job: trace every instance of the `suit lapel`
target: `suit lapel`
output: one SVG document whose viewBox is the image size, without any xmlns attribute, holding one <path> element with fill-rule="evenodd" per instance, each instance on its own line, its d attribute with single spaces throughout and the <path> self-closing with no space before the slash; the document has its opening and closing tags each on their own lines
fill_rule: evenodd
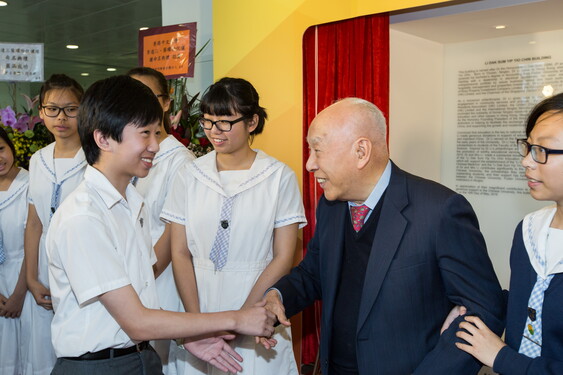
<svg viewBox="0 0 563 375">
<path fill-rule="evenodd" d="M 388 270 L 402 238 L 407 225 L 407 221 L 401 213 L 404 208 L 408 203 L 408 198 L 406 180 L 405 174 L 397 167 L 393 163 L 389 185 L 387 188 L 383 204 L 366 271 L 359 311 L 358 322 L 358 331 L 360 330 L 368 316 L 376 300 Z"/>
</svg>

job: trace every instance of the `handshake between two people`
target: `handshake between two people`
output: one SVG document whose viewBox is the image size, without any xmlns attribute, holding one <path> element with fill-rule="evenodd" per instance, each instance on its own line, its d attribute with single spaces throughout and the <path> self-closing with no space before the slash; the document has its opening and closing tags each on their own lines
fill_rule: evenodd
<svg viewBox="0 0 563 375">
<path fill-rule="evenodd" d="M 268 350 L 273 348 L 278 343 L 273 337 L 276 322 L 286 326 L 291 325 L 285 314 L 284 308 L 277 291 L 270 291 L 263 300 L 250 307 L 241 309 L 237 311 L 232 311 L 235 327 L 234 332 L 217 332 L 212 335 L 199 336 L 183 339 L 183 347 L 194 356 L 212 365 L 221 371 L 235 373 L 242 371 L 243 358 L 228 344 L 235 339 L 237 333 L 242 335 L 255 336 L 256 345 L 261 345 Z"/>
</svg>

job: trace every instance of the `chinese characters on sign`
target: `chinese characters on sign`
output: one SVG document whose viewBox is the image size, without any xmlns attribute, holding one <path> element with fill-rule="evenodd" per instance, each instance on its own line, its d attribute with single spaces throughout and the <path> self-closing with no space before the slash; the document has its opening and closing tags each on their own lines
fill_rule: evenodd
<svg viewBox="0 0 563 375">
<path fill-rule="evenodd" d="M 139 32 L 139 65 L 142 66 L 150 67 L 163 73 L 169 79 L 183 77 L 194 77 L 194 66 L 196 35 L 196 22 L 148 29 Z"/>
<path fill-rule="evenodd" d="M 28 43 L 0 43 L 0 81 L 30 81 L 32 82 L 43 81 L 44 77 L 43 58 L 43 43 L 38 43 L 34 44 Z"/>
</svg>

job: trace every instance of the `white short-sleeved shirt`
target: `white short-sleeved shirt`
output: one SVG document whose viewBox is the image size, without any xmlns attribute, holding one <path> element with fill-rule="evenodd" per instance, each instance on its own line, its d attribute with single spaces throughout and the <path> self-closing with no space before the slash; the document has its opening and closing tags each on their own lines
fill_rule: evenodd
<svg viewBox="0 0 563 375">
<path fill-rule="evenodd" d="M 60 190 L 59 205 L 75 189 L 82 180 L 87 163 L 82 149 L 79 150 L 73 158 L 64 160 L 63 163 L 56 163 L 54 157 L 54 150 L 55 144 L 54 142 L 34 153 L 30 160 L 29 177 L 30 182 L 28 200 L 34 206 L 43 228 L 39 246 L 38 269 L 38 279 L 47 287 L 49 288 L 47 266 L 47 260 L 44 248 L 44 242 L 45 236 L 49 227 L 52 211 L 52 204 L 53 192 L 57 184 L 60 184 Z"/>
<path fill-rule="evenodd" d="M 172 184 L 180 167 L 187 164 L 196 159 L 195 155 L 173 136 L 171 134 L 160 143 L 160 150 L 155 156 L 152 166 L 147 176 L 138 180 L 135 186 L 144 199 L 150 210 L 151 224 L 151 234 L 153 241 L 153 246 L 159 240 L 164 230 L 165 225 L 160 219 L 160 215 L 166 198 L 172 186 Z"/>
<path fill-rule="evenodd" d="M 131 284 L 146 308 L 159 308 L 152 267 L 156 260 L 150 237 L 150 221 L 141 196 L 131 184 L 126 189 L 126 201 L 100 171 L 88 165 L 83 181 L 67 198 L 53 216 L 46 240 L 46 248 L 49 261 L 49 274 L 53 305 L 55 312 L 51 328 L 53 344 L 57 357 L 72 357 L 109 348 L 125 348 L 134 344 L 98 299 L 99 295 Z"/>
</svg>

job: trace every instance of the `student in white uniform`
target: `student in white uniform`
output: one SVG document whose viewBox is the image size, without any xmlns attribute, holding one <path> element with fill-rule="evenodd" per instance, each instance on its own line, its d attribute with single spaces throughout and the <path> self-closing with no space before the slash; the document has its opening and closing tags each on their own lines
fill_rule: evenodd
<svg viewBox="0 0 563 375">
<path fill-rule="evenodd" d="M 258 94 L 252 85 L 244 79 L 223 78 L 211 86 L 206 92 L 200 104 L 202 115 L 200 123 L 215 150 L 197 159 L 180 172 L 161 216 L 171 222 L 172 248 L 172 261 L 176 283 L 186 311 L 193 312 L 208 312 L 248 307 L 259 301 L 268 287 L 289 271 L 292 265 L 299 228 L 307 224 L 295 174 L 284 164 L 261 151 L 251 149 L 250 144 L 254 136 L 261 133 L 267 116 L 264 108 L 260 107 Z M 231 344 L 243 358 L 243 374 L 298 374 L 291 341 L 290 328 L 278 326 L 273 339 L 278 341 L 275 349 L 268 351 L 255 343 L 255 337 L 238 336 Z M 178 347 L 171 354 L 178 374 L 209 374 L 217 372 Z M 188 350 L 193 343 L 187 342 L 183 345 Z"/>
<path fill-rule="evenodd" d="M 46 248 L 49 261 L 49 276 L 55 314 L 52 325 L 53 343 L 58 358 L 52 374 L 101 374 L 105 375 L 162 374 L 160 359 L 146 340 L 203 335 L 218 331 L 231 330 L 246 334 L 273 333 L 273 315 L 266 312 L 262 303 L 242 311 L 231 311 L 212 314 L 192 314 L 160 310 L 151 266 L 157 261 L 152 246 L 150 231 L 151 222 L 142 198 L 130 182 L 133 177 L 146 177 L 159 150 L 158 135 L 163 112 L 156 98 L 147 86 L 128 76 L 115 76 L 94 83 L 86 92 L 81 105 L 78 129 L 88 164 L 83 182 L 65 200 L 54 215 L 46 239 Z M 206 358 L 222 368 L 235 369 L 232 349 L 221 345 L 213 347 L 215 354 Z"/>
<path fill-rule="evenodd" d="M 160 128 L 159 143 L 159 150 L 156 154 L 151 168 L 148 175 L 144 178 L 134 179 L 134 184 L 148 206 L 151 220 L 151 237 L 157 258 L 157 262 L 154 267 L 156 282 L 156 286 L 161 308 L 173 311 L 180 311 L 181 302 L 174 281 L 171 264 L 170 241 L 169 230 L 165 231 L 165 223 L 159 219 L 165 200 L 171 189 L 173 181 L 180 167 L 189 163 L 195 159 L 195 155 L 173 136 L 168 134 L 170 127 L 169 109 L 171 104 L 170 100 L 168 83 L 162 72 L 146 67 L 138 67 L 131 70 L 126 74 L 148 86 L 158 99 L 164 113 Z M 163 363 L 163 372 L 167 374 L 168 357 L 172 340 L 159 340 L 153 344 Z"/>
<path fill-rule="evenodd" d="M 16 154 L 14 146 L 4 129 L 0 127 L 0 374 L 7 375 L 18 375 L 22 373 L 21 362 L 21 349 L 22 325 L 30 326 L 28 311 L 23 310 L 26 293 L 25 272 L 23 268 L 24 251 L 23 247 L 24 231 L 27 214 L 28 171 L 16 166 Z"/>
<path fill-rule="evenodd" d="M 48 130 L 54 137 L 54 142 L 35 153 L 30 160 L 29 177 L 29 208 L 25 233 L 25 256 L 27 285 L 36 302 L 32 309 L 32 328 L 29 336 L 24 336 L 24 374 L 44 375 L 49 374 L 56 359 L 51 343 L 50 326 L 53 316 L 50 294 L 44 241 L 52 215 L 65 198 L 82 181 L 86 163 L 77 130 L 77 117 L 79 105 L 83 94 L 83 88 L 74 79 L 62 74 L 54 74 L 41 86 L 39 114 Z"/>
</svg>

